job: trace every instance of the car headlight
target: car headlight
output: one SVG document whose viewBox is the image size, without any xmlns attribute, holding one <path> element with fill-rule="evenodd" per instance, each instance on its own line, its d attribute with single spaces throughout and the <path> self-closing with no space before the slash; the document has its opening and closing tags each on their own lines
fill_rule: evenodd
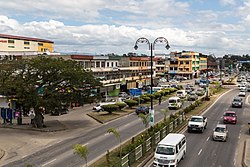
<svg viewBox="0 0 250 167">
<path fill-rule="evenodd" d="M 175 160 L 169 160 L 169 163 L 175 163 Z"/>
</svg>

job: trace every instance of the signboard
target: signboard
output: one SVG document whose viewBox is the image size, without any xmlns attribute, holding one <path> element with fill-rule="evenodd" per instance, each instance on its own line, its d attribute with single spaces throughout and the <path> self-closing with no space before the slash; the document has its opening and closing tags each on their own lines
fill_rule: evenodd
<svg viewBox="0 0 250 167">
<path fill-rule="evenodd" d="M 154 125 L 154 111 L 155 110 L 151 109 L 149 111 L 150 116 L 149 119 L 149 124 L 152 128 Z"/>
<path fill-rule="evenodd" d="M 135 96 L 143 95 L 142 94 L 142 90 L 137 88 L 131 88 L 129 91 L 130 95 Z"/>
</svg>

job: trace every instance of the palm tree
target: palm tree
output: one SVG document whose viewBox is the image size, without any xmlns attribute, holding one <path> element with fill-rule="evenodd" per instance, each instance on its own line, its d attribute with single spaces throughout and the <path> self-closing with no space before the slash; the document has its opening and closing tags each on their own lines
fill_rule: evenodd
<svg viewBox="0 0 250 167">
<path fill-rule="evenodd" d="M 164 115 L 164 123 L 166 123 L 167 119 L 167 113 L 170 111 L 167 109 L 163 109 L 159 111 Z"/>
<path fill-rule="evenodd" d="M 119 144 L 120 145 L 119 148 L 120 146 L 119 154 L 121 159 L 121 149 L 122 151 L 121 146 L 121 139 L 120 135 L 115 128 L 110 128 L 106 131 L 109 133 L 115 134 L 113 135 L 119 140 Z"/>
<path fill-rule="evenodd" d="M 87 163 L 87 157 L 89 152 L 86 146 L 84 146 L 80 144 L 75 144 L 73 147 L 74 150 L 74 154 L 78 154 L 80 157 L 84 159 L 86 163 L 86 167 L 88 166 Z"/>
<path fill-rule="evenodd" d="M 144 123 L 145 128 L 148 128 L 149 124 L 149 120 L 150 114 L 148 113 L 149 114 L 144 114 L 140 113 L 138 116 L 142 121 L 143 125 Z"/>
</svg>

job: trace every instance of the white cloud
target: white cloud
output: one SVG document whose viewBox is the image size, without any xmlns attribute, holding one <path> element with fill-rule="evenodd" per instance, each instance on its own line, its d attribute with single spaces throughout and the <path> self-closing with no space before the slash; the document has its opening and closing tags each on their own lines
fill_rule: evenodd
<svg viewBox="0 0 250 167">
<path fill-rule="evenodd" d="M 236 0 L 220 0 L 220 3 L 224 5 L 235 5 L 236 4 Z"/>
</svg>

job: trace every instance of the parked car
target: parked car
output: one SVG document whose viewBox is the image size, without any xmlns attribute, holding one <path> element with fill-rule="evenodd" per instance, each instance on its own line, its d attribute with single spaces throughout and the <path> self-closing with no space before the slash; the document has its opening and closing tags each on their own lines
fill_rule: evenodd
<svg viewBox="0 0 250 167">
<path fill-rule="evenodd" d="M 212 136 L 213 140 L 225 141 L 224 142 L 227 140 L 228 136 L 228 130 L 226 125 L 222 124 L 218 124 L 214 130 L 213 129 L 213 134 Z"/>
<path fill-rule="evenodd" d="M 232 102 L 232 107 L 238 107 L 242 108 L 243 104 L 243 102 L 242 98 L 238 97 L 234 97 L 233 101 Z"/>
<path fill-rule="evenodd" d="M 200 80 L 198 79 L 195 80 L 195 85 L 199 85 L 200 84 Z"/>
<path fill-rule="evenodd" d="M 125 92 L 120 92 L 118 96 L 121 97 L 128 97 L 129 95 Z"/>
<path fill-rule="evenodd" d="M 236 124 L 237 122 L 237 117 L 236 112 L 232 111 L 226 111 L 223 116 L 223 122 L 226 123 L 231 123 Z"/>
<path fill-rule="evenodd" d="M 149 107 L 147 106 L 141 106 L 137 107 L 135 111 L 137 115 L 141 113 L 144 114 L 148 114 L 149 112 Z"/>
<path fill-rule="evenodd" d="M 238 97 L 239 96 L 245 97 L 246 95 L 246 91 L 244 90 L 240 90 Z"/>
<path fill-rule="evenodd" d="M 194 92 L 190 92 L 187 98 L 188 101 L 194 101 L 198 99 L 198 95 Z"/>
</svg>

